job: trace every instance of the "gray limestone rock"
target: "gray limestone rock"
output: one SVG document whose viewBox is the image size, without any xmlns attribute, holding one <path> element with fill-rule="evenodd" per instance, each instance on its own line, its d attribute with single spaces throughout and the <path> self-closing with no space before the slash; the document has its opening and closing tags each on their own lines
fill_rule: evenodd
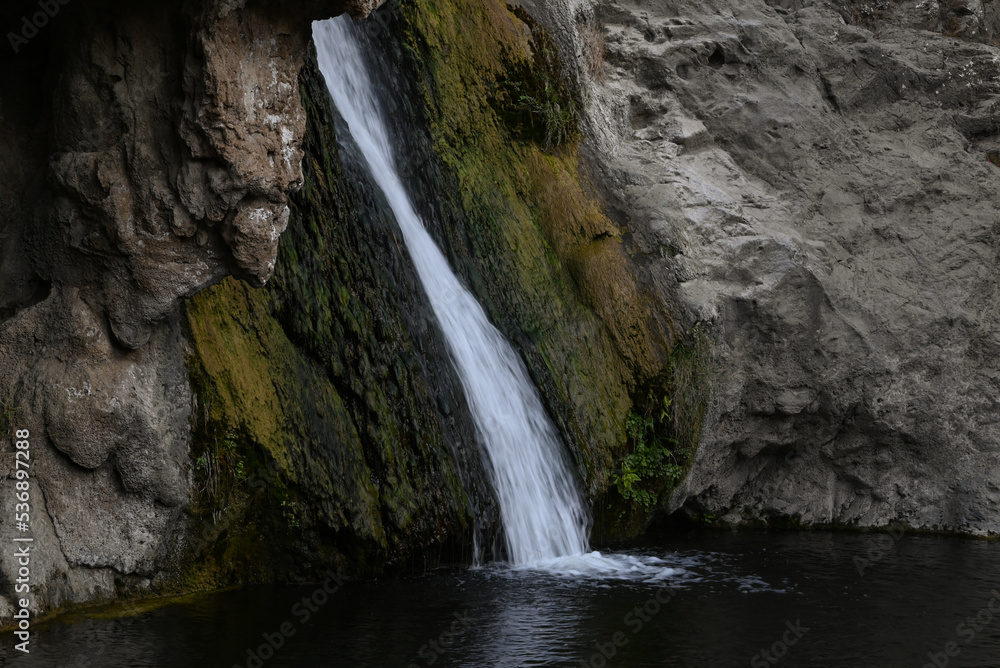
<svg viewBox="0 0 1000 668">
<path fill-rule="evenodd" d="M 842 10 L 826 3 L 703 2 L 651 3 L 603 1 L 590 8 L 605 45 L 600 76 L 582 66 L 587 128 L 605 184 L 623 210 L 643 256 L 676 277 L 688 324 L 703 322 L 713 334 L 718 379 L 693 468 L 670 500 L 670 508 L 710 513 L 734 523 L 789 521 L 820 525 L 883 526 L 892 523 L 981 534 L 1000 533 L 998 398 L 998 199 L 1000 172 L 995 164 L 1000 49 L 915 28 L 902 7 L 877 32 L 844 22 Z"/>
</svg>

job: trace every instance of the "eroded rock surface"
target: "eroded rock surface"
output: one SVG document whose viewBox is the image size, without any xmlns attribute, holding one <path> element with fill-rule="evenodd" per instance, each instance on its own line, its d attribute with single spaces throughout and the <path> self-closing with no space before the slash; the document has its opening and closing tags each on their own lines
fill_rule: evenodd
<svg viewBox="0 0 1000 668">
<path fill-rule="evenodd" d="M 998 187 L 996 111 L 1000 86 L 1000 50 L 915 27 L 943 28 L 904 3 L 872 30 L 843 21 L 852 8 L 821 3 L 707 2 L 641 3 L 622 1 L 576 7 L 577 29 L 566 43 L 579 54 L 589 129 L 611 198 L 628 212 L 637 247 L 647 260 L 674 274 L 689 323 L 704 322 L 714 334 L 718 380 L 693 469 L 672 497 L 671 507 L 720 516 L 735 523 L 778 520 L 863 526 L 895 524 L 978 533 L 1000 533 L 1000 434 L 995 427 L 998 404 Z"/>
<path fill-rule="evenodd" d="M 274 271 L 278 239 L 289 221 L 288 196 L 301 185 L 302 140 L 306 125 L 297 82 L 311 34 L 310 21 L 347 12 L 360 17 L 379 4 L 373 0 L 338 0 L 295 3 L 197 0 L 186 3 L 60 3 L 59 13 L 22 48 L 4 55 L 0 174 L 0 396 L 7 406 L 18 406 L 15 426 L 31 430 L 33 463 L 34 613 L 62 603 L 116 595 L 119 590 L 149 585 L 172 555 L 178 517 L 190 499 L 189 445 L 192 398 L 182 347 L 180 302 L 231 274 L 259 287 Z M 0 537 L 9 542 L 13 534 L 14 481 L 7 471 L 2 479 Z M 4 551 L 0 577 L 0 618 L 8 618 L 15 565 L 11 551 Z M 39 8 L 32 3 L 11 3 L 2 13 L 12 23 Z"/>
</svg>

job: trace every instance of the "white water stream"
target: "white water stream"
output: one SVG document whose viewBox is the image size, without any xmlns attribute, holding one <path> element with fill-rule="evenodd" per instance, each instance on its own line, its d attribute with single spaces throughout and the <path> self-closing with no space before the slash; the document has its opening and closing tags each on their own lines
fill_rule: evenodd
<svg viewBox="0 0 1000 668">
<path fill-rule="evenodd" d="M 488 319 L 481 305 L 459 280 L 418 216 L 399 176 L 382 109 L 351 20 L 345 16 L 313 24 L 313 34 L 320 67 L 333 100 L 362 153 L 376 184 L 382 189 L 401 230 L 407 248 L 444 335 L 488 458 L 487 465 L 499 502 L 509 561 L 512 566 L 538 568 L 557 572 L 652 575 L 651 570 L 663 575 L 664 567 L 633 557 L 588 553 L 587 516 L 571 471 L 561 451 L 561 443 L 520 357 Z"/>
</svg>

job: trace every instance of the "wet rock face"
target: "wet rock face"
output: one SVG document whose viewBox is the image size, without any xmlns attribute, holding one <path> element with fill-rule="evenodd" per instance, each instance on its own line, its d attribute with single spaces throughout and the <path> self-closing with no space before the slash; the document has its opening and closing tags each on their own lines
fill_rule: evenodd
<svg viewBox="0 0 1000 668">
<path fill-rule="evenodd" d="M 23 49 L 0 58 L 3 81 L 0 186 L 0 400 L 19 407 L 17 426 L 32 430 L 37 492 L 45 501 L 32 511 L 39 556 L 36 582 L 47 583 L 35 602 L 39 611 L 61 602 L 115 594 L 116 578 L 150 578 L 168 555 L 176 520 L 188 502 L 191 395 L 181 344 L 180 302 L 231 274 L 259 287 L 273 275 L 279 237 L 289 221 L 288 196 L 300 187 L 304 117 L 297 81 L 310 35 L 310 21 L 346 12 L 361 16 L 378 4 L 370 0 L 290 3 L 227 1 L 129 3 L 109 1 L 61 4 L 59 12 Z M 2 482 L 4 512 L 13 512 L 13 479 Z M 13 21 L 36 6 L 12 4 L 2 14 Z M 6 591 L 0 589 L 0 618 L 7 616 Z M 2 523 L 3 536 L 14 530 Z"/>
<path fill-rule="evenodd" d="M 578 15 L 579 26 L 599 26 L 602 69 L 579 65 L 590 94 L 587 121 L 610 195 L 630 216 L 630 228 L 648 261 L 673 274 L 689 322 L 706 322 L 714 333 L 718 381 L 694 467 L 672 499 L 672 507 L 723 516 L 734 522 L 781 521 L 874 526 L 895 522 L 978 533 L 1000 532 L 1000 496 L 996 471 L 1000 442 L 995 423 L 998 368 L 997 195 L 998 189 L 996 117 L 1000 54 L 994 47 L 914 29 L 903 8 L 872 31 L 843 21 L 842 9 L 817 3 L 680 2 L 669 5 L 605 1 Z M 588 44 L 578 35 L 576 51 L 585 55 Z"/>
</svg>

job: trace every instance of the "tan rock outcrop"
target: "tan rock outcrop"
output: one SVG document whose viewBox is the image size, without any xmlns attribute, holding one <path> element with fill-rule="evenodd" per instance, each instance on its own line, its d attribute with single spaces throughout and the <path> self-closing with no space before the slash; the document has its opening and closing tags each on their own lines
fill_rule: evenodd
<svg viewBox="0 0 1000 668">
<path fill-rule="evenodd" d="M 273 274 L 278 238 L 288 224 L 288 195 L 301 185 L 301 144 L 306 125 L 297 82 L 311 34 L 310 21 L 346 12 L 360 17 L 379 4 L 371 0 L 291 3 L 197 0 L 190 2 L 103 2 L 66 4 L 24 49 L 0 62 L 4 82 L 0 225 L 0 398 L 19 409 L 15 424 L 32 432 L 34 499 L 32 529 L 36 542 L 34 612 L 65 602 L 113 595 L 120 584 L 145 586 L 170 556 L 178 516 L 188 502 L 191 395 L 181 347 L 180 301 L 232 274 L 260 286 Z M 13 516 L 13 479 L 5 474 L 0 485 L 4 518 Z M 4 519 L 0 534 L 8 542 L 16 528 Z M 17 566 L 4 556 L 0 568 L 9 576 Z M 33 8 L 7 7 L 5 17 Z M 0 598 L 0 619 L 10 612 Z"/>
</svg>

